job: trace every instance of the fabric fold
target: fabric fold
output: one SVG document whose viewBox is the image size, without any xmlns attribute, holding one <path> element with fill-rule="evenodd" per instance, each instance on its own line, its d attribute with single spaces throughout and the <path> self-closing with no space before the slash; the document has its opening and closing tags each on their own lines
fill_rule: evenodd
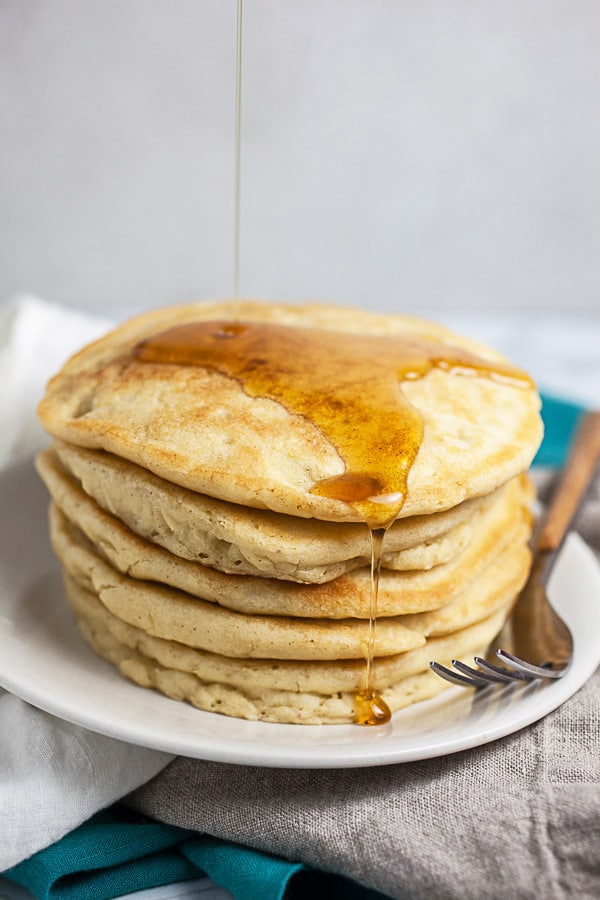
<svg viewBox="0 0 600 900">
<path fill-rule="evenodd" d="M 236 841 L 353 879 L 398 900 L 429 897 L 438 900 L 474 900 L 482 896 L 528 900 L 535 894 L 554 898 L 595 898 L 600 886 L 600 768 L 600 675 L 598 671 L 573 698 L 545 719 L 499 741 L 450 756 L 402 765 L 350 770 L 271 770 L 178 758 L 154 780 L 134 792 L 126 801 L 132 808 L 164 821 L 201 830 L 222 839 Z"/>
<path fill-rule="evenodd" d="M 8 879 L 24 887 L 41 900 L 101 900 L 163 885 L 185 882 L 207 875 L 235 900 L 290 900 L 311 895 L 328 896 L 329 900 L 386 900 L 381 894 L 363 887 L 344 877 L 336 877 L 246 846 L 238 845 L 134 815 L 123 806 L 117 805 L 112 809 L 99 813 L 56 843 L 4 873 Z"/>
</svg>

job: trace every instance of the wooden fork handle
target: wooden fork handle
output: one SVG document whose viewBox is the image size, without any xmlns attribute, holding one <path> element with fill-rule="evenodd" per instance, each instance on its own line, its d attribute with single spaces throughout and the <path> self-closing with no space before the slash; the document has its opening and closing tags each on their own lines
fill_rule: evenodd
<svg viewBox="0 0 600 900">
<path fill-rule="evenodd" d="M 554 493 L 540 528 L 536 542 L 536 550 L 542 552 L 553 552 L 559 547 L 580 505 L 594 475 L 600 456 L 600 412 L 587 412 L 581 419 L 558 485 Z"/>
</svg>

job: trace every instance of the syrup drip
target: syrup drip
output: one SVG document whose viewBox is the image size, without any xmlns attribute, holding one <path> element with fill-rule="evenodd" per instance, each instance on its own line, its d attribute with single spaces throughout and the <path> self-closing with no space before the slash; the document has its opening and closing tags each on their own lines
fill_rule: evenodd
<svg viewBox="0 0 600 900">
<path fill-rule="evenodd" d="M 387 528 L 376 529 L 370 528 L 371 542 L 371 583 L 369 617 L 369 627 L 365 669 L 362 689 L 356 694 L 354 710 L 355 722 L 361 725 L 379 725 L 387 723 L 391 718 L 391 711 L 383 699 L 375 690 L 373 686 L 374 672 L 374 660 L 378 589 L 384 540 Z"/>
<path fill-rule="evenodd" d="M 347 333 L 235 319 L 183 324 L 147 338 L 134 347 L 134 358 L 147 363 L 206 367 L 238 381 L 248 395 L 276 400 L 293 414 L 301 414 L 317 426 L 338 451 L 345 465 L 344 473 L 316 482 L 311 493 L 349 504 L 370 529 L 372 546 L 370 619 L 364 683 L 356 697 L 355 718 L 359 724 L 380 724 L 390 720 L 390 710 L 373 688 L 373 677 L 378 585 L 384 535 L 399 513 L 407 495 L 407 479 L 423 439 L 422 415 L 411 405 L 401 388 L 402 381 L 419 379 L 435 368 L 460 376 L 478 375 L 526 388 L 533 386 L 528 376 L 505 363 L 489 362 L 461 348 L 415 337 Z"/>
</svg>

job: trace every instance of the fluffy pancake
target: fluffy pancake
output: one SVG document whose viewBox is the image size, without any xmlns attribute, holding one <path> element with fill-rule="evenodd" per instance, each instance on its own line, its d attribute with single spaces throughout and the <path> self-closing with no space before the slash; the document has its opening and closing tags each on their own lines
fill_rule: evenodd
<svg viewBox="0 0 600 900">
<path fill-rule="evenodd" d="M 117 571 L 98 556 L 90 542 L 67 521 L 62 514 L 53 509 L 51 513 L 51 533 L 54 549 L 72 579 L 99 597 L 103 605 L 119 618 L 155 636 L 230 657 L 308 660 L 336 660 L 365 657 L 369 637 L 369 621 L 356 619 L 304 618 L 242 614 L 179 591 L 132 578 Z M 529 552 L 524 543 L 526 529 L 514 535 L 497 563 L 490 564 L 465 586 L 454 599 L 440 610 L 410 615 L 384 616 L 378 619 L 374 653 L 375 657 L 395 655 L 422 645 L 427 637 L 457 630 L 490 615 L 498 604 L 505 604 L 522 586 L 529 564 Z M 231 579 L 237 576 L 222 576 Z"/>
<path fill-rule="evenodd" d="M 270 660 L 239 660 L 188 648 L 178 643 L 151 636 L 111 614 L 95 596 L 67 575 L 66 591 L 83 636 L 98 654 L 117 666 L 123 675 L 141 686 L 153 688 L 177 700 L 189 702 L 201 709 L 246 719 L 296 724 L 340 724 L 354 721 L 354 698 L 364 675 L 364 661 L 305 662 Z M 433 696 L 449 686 L 429 670 L 428 662 L 432 657 L 449 664 L 450 659 L 481 653 L 503 624 L 509 608 L 509 602 L 489 617 L 461 631 L 428 640 L 423 647 L 378 661 L 376 686 L 391 709 L 396 710 Z"/>
<path fill-rule="evenodd" d="M 189 566 L 187 558 L 183 560 L 162 549 L 168 541 L 144 540 L 134 531 L 124 525 L 119 517 L 105 512 L 61 466 L 52 447 L 39 454 L 36 464 L 39 473 L 46 484 L 55 502 L 70 520 L 83 530 L 90 540 L 101 547 L 107 544 L 113 551 L 121 547 L 123 552 L 120 560 L 115 556 L 112 561 L 122 571 L 143 568 L 145 556 L 163 561 L 171 567 L 180 565 L 181 571 L 197 572 L 197 564 L 211 567 L 203 552 Z M 460 522 L 454 528 L 420 544 L 383 555 L 383 567 L 403 571 L 428 569 L 449 561 L 463 551 L 473 536 L 473 520 L 478 517 L 473 515 L 471 521 Z M 371 562 L 365 558 L 353 557 L 351 559 L 330 567 L 330 580 L 340 574 Z M 231 574 L 242 575 L 244 566 L 233 566 Z M 152 580 L 166 580 L 154 575 L 137 574 L 137 577 L 148 577 Z M 171 518 L 160 506 L 160 519 Z M 298 520 L 306 527 L 311 520 Z M 230 559 L 236 548 L 230 545 Z M 243 511 L 239 510 L 239 519 L 243 518 Z M 169 533 L 176 533 L 170 524 Z M 345 527 L 355 527 L 351 526 L 334 526 L 338 529 Z M 150 562 L 150 571 L 156 570 Z M 278 576 L 271 575 L 269 581 Z M 219 566 L 215 566 L 220 571 L 224 570 Z M 166 583 L 173 583 L 167 578 Z"/>
<path fill-rule="evenodd" d="M 50 382 L 38 409 L 41 422 L 50 434 L 75 445 L 107 450 L 183 487 L 242 505 L 334 521 L 355 521 L 361 518 L 352 503 L 315 494 L 315 485 L 344 475 L 344 461 L 334 443 L 309 418 L 272 399 L 248 394 L 240 381 L 209 367 L 141 361 L 133 352 L 138 343 L 173 325 L 228 318 L 231 305 L 203 303 L 150 312 L 134 319 L 76 354 Z M 434 367 L 427 375 L 402 382 L 402 393 L 423 420 L 423 439 L 408 478 L 408 491 L 401 516 L 426 514 L 453 507 L 470 497 L 485 495 L 529 466 L 542 435 L 539 396 L 533 385 L 507 383 L 472 371 L 467 377 Z M 440 348 L 442 357 L 453 346 L 474 352 L 482 359 L 499 366 L 505 361 L 493 351 L 423 321 L 396 314 L 388 315 L 328 306 L 289 306 L 249 302 L 239 304 L 239 319 L 248 322 L 267 322 L 299 328 L 323 328 L 330 332 L 332 345 L 345 333 L 393 336 L 404 340 L 424 337 Z"/>
<path fill-rule="evenodd" d="M 250 614 L 326 618 L 369 617 L 370 585 L 370 569 L 357 569 L 323 585 L 306 585 L 271 579 L 225 574 L 196 563 L 176 557 L 160 547 L 137 537 L 119 521 L 105 512 L 53 467 L 51 454 L 46 454 L 37 463 L 59 509 L 86 535 L 91 546 L 115 569 L 135 578 L 164 584 L 230 609 Z M 509 541 L 526 540 L 529 530 L 528 483 L 517 478 L 498 493 L 493 504 L 480 507 L 474 514 L 473 537 L 469 544 L 449 562 L 427 570 L 399 572 L 383 569 L 380 578 L 379 611 L 381 615 L 398 615 L 438 608 L 451 602 L 463 586 L 494 559 Z M 66 545 L 81 542 L 67 522 L 53 514 L 53 539 L 60 555 L 64 556 Z"/>
<path fill-rule="evenodd" d="M 167 549 L 174 555 L 231 573 L 256 575 L 309 583 L 322 583 L 369 562 L 371 549 L 368 531 L 362 524 L 325 522 L 239 506 L 196 493 L 166 481 L 137 466 L 108 453 L 71 446 L 58 441 L 54 448 L 64 469 L 99 506 L 127 525 L 134 533 Z M 466 501 L 444 512 L 401 519 L 394 523 L 386 536 L 383 566 L 396 569 L 428 568 L 454 556 L 464 545 L 476 506 L 494 501 L 493 495 Z M 48 485 L 57 483 L 61 473 L 51 450 L 40 457 L 38 466 Z M 61 496 L 66 490 L 62 476 Z"/>
</svg>

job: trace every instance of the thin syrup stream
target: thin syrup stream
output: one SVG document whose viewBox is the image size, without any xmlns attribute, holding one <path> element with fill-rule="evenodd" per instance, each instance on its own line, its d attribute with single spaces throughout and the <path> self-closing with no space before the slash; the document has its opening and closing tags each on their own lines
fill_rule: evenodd
<svg viewBox="0 0 600 900">
<path fill-rule="evenodd" d="M 357 693 L 355 699 L 355 719 L 357 723 L 368 725 L 381 724 L 390 720 L 391 713 L 384 701 L 376 694 L 372 687 L 374 664 L 375 633 L 377 616 L 377 600 L 383 541 L 387 529 L 370 529 L 371 541 L 371 589 L 369 627 L 367 643 L 366 664 L 363 690 Z M 232 319 L 235 324 L 239 321 L 240 305 L 240 270 L 241 142 L 242 80 L 242 46 L 243 0 L 237 0 L 236 72 L 235 111 L 234 191 L 234 248 L 233 271 L 233 296 Z M 232 329 L 225 328 L 226 332 L 234 337 L 237 330 L 234 324 Z"/>
<path fill-rule="evenodd" d="M 375 634 L 377 618 L 377 602 L 383 543 L 387 529 L 374 529 L 370 526 L 371 550 L 371 588 L 369 626 L 363 691 L 358 691 L 355 697 L 355 721 L 360 724 L 369 725 L 383 724 L 391 719 L 391 713 L 387 705 L 372 687 L 375 662 Z M 238 323 L 240 316 L 240 242 L 241 220 L 240 210 L 241 204 L 241 123 L 242 101 L 242 66 L 243 0 L 237 0 L 236 69 L 234 177 L 234 240 L 232 321 Z M 237 330 L 234 323 L 231 335 L 234 336 Z"/>
<path fill-rule="evenodd" d="M 234 245 L 233 278 L 234 319 L 239 318 L 240 247 L 240 206 L 241 184 L 241 126 L 242 90 L 242 0 L 237 0 L 237 26 L 236 49 L 236 86 L 235 109 L 235 148 L 234 171 Z"/>
</svg>

